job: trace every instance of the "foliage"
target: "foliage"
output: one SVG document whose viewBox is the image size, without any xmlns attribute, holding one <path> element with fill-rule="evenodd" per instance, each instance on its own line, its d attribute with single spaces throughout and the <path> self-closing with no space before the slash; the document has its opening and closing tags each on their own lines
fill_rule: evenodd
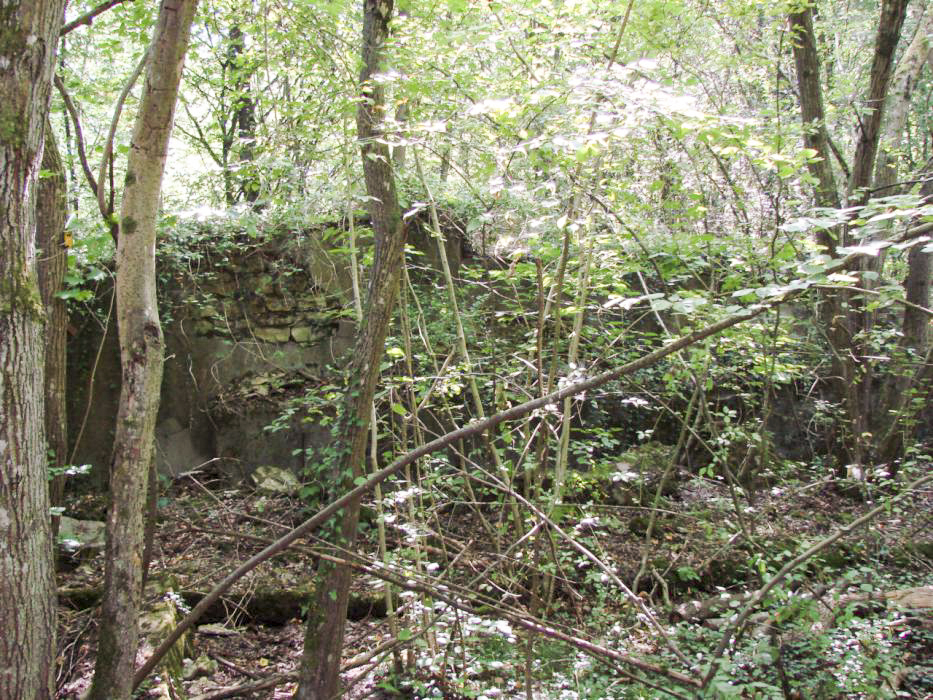
<svg viewBox="0 0 933 700">
<path fill-rule="evenodd" d="M 384 521 L 404 534 L 388 563 L 418 575 L 442 521 L 456 534 L 461 517 L 480 532 L 487 553 L 517 550 L 477 586 L 540 608 L 542 615 L 618 646 L 639 628 L 598 566 L 552 534 L 520 539 L 546 514 L 607 560 L 617 555 L 608 533 L 628 547 L 626 581 L 658 606 L 727 585 L 753 586 L 801 551 L 790 535 L 764 539 L 755 527 L 773 489 L 806 492 L 845 468 L 838 445 L 881 435 L 858 435 L 843 419 L 847 405 L 831 392 L 833 344 L 821 319 L 826 294 L 846 294 L 851 314 L 873 319 L 853 337 L 867 393 L 918 377 L 929 350 L 905 346 L 903 324 L 910 254 L 930 247 L 928 236 L 882 250 L 881 241 L 933 219 L 917 180 L 930 153 L 928 69 L 915 86 L 901 164 L 906 187 L 839 210 L 810 208 L 813 163 L 830 157 L 804 145 L 786 16 L 797 4 L 681 0 L 402 3 L 386 50 L 392 65 L 375 78 L 386 88 L 391 157 L 411 230 L 465 241 L 456 268 L 457 319 L 437 260 L 424 248 L 408 251 L 409 288 L 387 339 L 376 402 L 377 467 L 443 432 L 648 353 L 677 337 L 782 294 L 796 300 L 567 404 L 550 407 L 423 461 L 383 494 Z M 198 289 L 177 309 L 208 324 L 226 315 L 218 279 L 248 256 L 264 261 L 265 286 L 237 290 L 239 307 L 269 291 L 311 286 L 302 264 L 265 246 L 321 240 L 336 268 L 370 270 L 374 253 L 359 209 L 366 203 L 355 134 L 358 17 L 354 3 L 218 0 L 203 3 L 191 50 L 167 184 L 158 252 L 164 302 L 181 276 Z M 707 696 L 878 697 L 897 667 L 895 638 L 907 624 L 900 618 L 842 612 L 831 630 L 813 630 L 815 608 L 796 594 L 805 583 L 864 565 L 871 546 L 851 546 L 838 561 L 818 560 L 765 600 L 765 612 L 784 639 L 745 633 L 730 647 Z M 408 618 L 437 613 L 437 632 L 412 639 L 418 661 L 404 680 L 416 697 L 519 693 L 524 638 L 501 617 L 464 614 L 418 597 Z M 61 73 L 81 112 L 92 167 L 100 157 L 113 101 L 146 41 L 153 17 L 145 4 L 123 3 L 69 39 Z M 838 151 L 832 165 L 842 174 L 856 137 L 877 18 L 875 5 L 826 1 L 816 17 L 829 131 Z M 339 431 L 334 410 L 352 379 L 329 367 L 317 380 L 272 371 L 243 384 L 281 410 L 270 433 L 311 422 Z M 582 658 L 567 646 L 538 639 L 530 676 L 555 697 L 654 697 L 649 686 L 623 685 L 616 670 Z M 922 474 L 929 463 L 924 407 L 929 384 L 910 384 L 891 420 L 905 440 L 897 464 L 878 464 L 866 483 L 840 485 L 837 497 L 889 498 L 902 482 L 885 476 Z M 83 302 L 112 255 L 112 242 L 78 176 L 73 125 L 67 143 L 76 209 L 69 225 L 76 242 L 65 298 Z M 326 495 L 338 455 L 332 444 L 296 449 L 307 466 L 302 494 L 310 510 Z M 818 237 L 844 229 L 850 241 L 837 252 L 867 254 L 861 268 L 832 273 Z M 718 635 L 683 622 L 671 632 L 691 655 L 708 654 Z M 557 583 L 570 572 L 590 608 L 584 615 Z M 349 296 L 327 307 L 333 318 L 351 316 Z M 433 207 L 441 209 L 442 232 L 425 223 Z M 674 664 L 639 630 L 648 653 Z M 119 127 L 116 152 L 125 156 L 128 133 Z M 459 321 L 470 357 L 462 356 Z M 59 105 L 53 127 L 65 129 Z"/>
</svg>

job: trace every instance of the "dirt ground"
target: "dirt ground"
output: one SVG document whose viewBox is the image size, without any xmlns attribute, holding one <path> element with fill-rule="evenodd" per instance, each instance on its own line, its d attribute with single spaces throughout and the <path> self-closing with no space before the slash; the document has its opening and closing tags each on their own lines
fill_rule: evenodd
<svg viewBox="0 0 933 700">
<path fill-rule="evenodd" d="M 292 697 L 304 634 L 301 620 L 315 563 L 315 542 L 307 541 L 248 573 L 201 621 L 189 641 L 184 690 L 190 700 L 219 700 L 225 696 L 267 700 Z M 310 515 L 298 500 L 260 495 L 244 487 L 235 488 L 205 475 L 192 475 L 173 483 L 161 499 L 146 606 L 155 605 L 169 588 L 175 592 L 179 617 L 230 570 Z M 680 490 L 677 507 L 681 515 L 659 518 L 651 545 L 651 562 L 664 561 L 666 569 L 654 572 L 669 584 L 656 585 L 650 575 L 642 596 L 653 603 L 675 603 L 732 586 L 741 551 L 713 535 L 710 513 L 698 518 L 697 504 L 729 513 L 732 506 L 724 485 L 693 479 Z M 97 626 L 94 603 L 103 579 L 103 555 L 98 551 L 82 551 L 60 560 L 59 590 L 91 593 L 60 596 L 58 698 L 76 700 L 88 689 L 93 670 Z M 765 490 L 746 512 L 744 526 L 764 541 L 799 541 L 829 532 L 840 516 L 851 519 L 870 504 L 841 500 L 830 490 L 816 486 L 799 492 L 777 489 Z M 346 698 L 388 698 L 378 685 L 388 672 L 391 657 L 365 658 L 392 637 L 382 602 L 381 586 L 371 578 L 356 576 L 344 650 Z M 640 561 L 644 543 L 645 518 L 638 508 L 603 508 L 595 504 L 578 523 L 573 533 L 599 546 L 601 558 L 617 567 L 623 580 L 631 581 Z M 874 522 L 867 534 L 833 553 L 844 560 L 864 552 L 865 547 L 883 547 L 923 532 L 932 522 L 931 493 L 916 503 L 918 518 L 912 519 L 894 512 Z M 484 540 L 475 509 L 444 507 L 433 536 L 455 546 Z M 567 573 L 558 592 L 583 621 L 589 595 L 585 567 Z M 68 502 L 68 513 L 85 519 L 102 519 L 104 506 L 93 490 Z M 481 569 L 485 554 L 478 545 L 457 565 L 468 573 Z M 376 559 L 378 553 L 374 527 L 364 527 L 359 551 Z M 389 526 L 389 549 L 405 546 L 405 530 Z M 139 697 L 169 697 L 163 690 L 144 688 Z M 452 691 L 443 695 L 452 699 L 463 697 Z"/>
</svg>

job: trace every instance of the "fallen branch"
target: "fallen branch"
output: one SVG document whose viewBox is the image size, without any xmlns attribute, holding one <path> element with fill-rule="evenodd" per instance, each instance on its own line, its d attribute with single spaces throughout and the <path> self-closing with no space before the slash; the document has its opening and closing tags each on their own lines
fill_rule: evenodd
<svg viewBox="0 0 933 700">
<path fill-rule="evenodd" d="M 215 653 L 209 653 L 208 656 L 235 673 L 245 676 L 253 680 L 257 680 L 262 678 L 260 675 L 248 669 L 242 667 Z"/>
</svg>

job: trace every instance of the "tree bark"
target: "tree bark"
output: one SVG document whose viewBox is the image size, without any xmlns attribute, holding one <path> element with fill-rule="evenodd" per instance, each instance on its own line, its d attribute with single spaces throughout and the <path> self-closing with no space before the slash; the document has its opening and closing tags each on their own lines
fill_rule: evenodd
<svg viewBox="0 0 933 700">
<path fill-rule="evenodd" d="M 256 105 L 251 90 L 250 82 L 252 69 L 245 54 L 245 36 L 239 25 L 235 24 L 230 28 L 228 58 L 233 84 L 234 97 L 232 105 L 232 115 L 231 131 L 235 131 L 239 146 L 237 157 L 238 165 L 239 194 L 246 203 L 253 204 L 257 201 L 260 191 L 260 181 L 254 167 L 256 130 Z"/>
<path fill-rule="evenodd" d="M 154 435 L 162 375 L 164 345 L 157 305 L 155 263 L 156 226 L 163 173 L 186 49 L 197 0 L 162 0 L 150 50 L 150 59 L 129 153 L 119 227 L 116 292 L 122 371 L 122 384 L 111 472 L 111 503 L 107 523 L 105 587 L 97 661 L 90 697 L 94 700 L 122 700 L 130 698 L 138 639 L 137 619 L 141 592 L 143 533 L 143 518 L 147 478 L 152 459 Z"/>
<path fill-rule="evenodd" d="M 869 200 L 871 180 L 880 138 L 882 121 L 894 63 L 894 57 L 906 13 L 907 0 L 883 0 L 876 35 L 866 102 L 867 112 L 860 115 L 857 139 L 847 191 L 847 204 L 852 205 L 864 205 Z M 835 353 L 843 358 L 848 397 L 846 409 L 849 426 L 847 441 L 848 463 L 854 465 L 863 473 L 862 467 L 874 452 L 874 432 L 887 422 L 874 409 L 872 395 L 875 373 L 870 360 L 865 357 L 871 354 L 867 341 L 874 323 L 874 312 L 866 309 L 863 298 L 857 295 L 847 295 L 848 344 L 835 348 Z M 863 271 L 874 271 L 875 261 L 864 261 Z M 870 288 L 873 283 L 865 274 L 862 285 Z M 887 407 L 881 407 L 881 412 L 887 414 Z"/>
<path fill-rule="evenodd" d="M 815 205 L 822 207 L 839 208 L 840 201 L 830 156 L 831 150 L 829 136 L 825 123 L 825 115 L 820 77 L 820 62 L 813 25 L 812 6 L 806 5 L 803 9 L 788 16 L 793 32 L 793 43 L 801 116 L 804 129 L 804 145 L 817 152 L 817 156 L 808 162 L 808 170 L 816 181 L 814 196 Z M 828 383 L 832 399 L 842 406 L 850 425 L 852 415 L 858 415 L 856 385 L 854 381 L 854 368 L 845 349 L 851 345 L 852 334 L 847 313 L 847 294 L 841 290 L 827 290 L 821 294 L 818 310 L 819 321 L 825 332 L 831 351 L 832 376 Z M 816 241 L 828 255 L 836 258 L 841 228 L 819 228 L 816 234 Z"/>
<path fill-rule="evenodd" d="M 47 122 L 45 147 L 43 152 L 42 169 L 47 174 L 40 179 L 36 207 L 39 285 L 46 316 L 44 354 L 45 371 L 44 380 L 44 398 L 47 453 L 51 465 L 61 467 L 66 464 L 68 457 L 66 398 L 66 337 L 67 315 L 65 301 L 56 295 L 61 290 L 67 267 L 67 248 L 64 241 L 65 223 L 67 211 L 66 186 L 64 168 L 51 127 Z M 65 477 L 59 474 L 50 481 L 50 504 L 59 507 L 63 501 Z M 52 517 L 53 535 L 57 533 L 58 517 Z"/>
<path fill-rule="evenodd" d="M 35 206 L 52 77 L 63 12 L 63 0 L 14 0 L 5 2 L 0 10 L 0 698 L 46 699 L 52 697 L 56 629 L 55 603 L 43 415 L 43 376 L 42 331 L 44 315 L 36 265 Z"/>
<path fill-rule="evenodd" d="M 364 475 L 365 452 L 373 398 L 403 262 L 405 232 L 397 197 L 388 146 L 381 140 L 384 97 L 382 85 L 372 81 L 372 76 L 378 72 L 393 8 L 393 0 L 366 0 L 364 4 L 361 86 L 362 96 L 356 115 L 368 198 L 367 203 L 373 226 L 376 245 L 374 266 L 368 292 L 367 306 L 348 370 L 343 402 L 334 434 L 339 448 L 333 478 L 336 494 L 351 490 L 356 479 Z M 339 697 L 339 672 L 352 570 L 347 566 L 321 560 L 316 577 L 315 601 L 309 614 L 299 676 L 299 685 L 294 697 L 298 700 L 321 700 Z M 341 546 L 351 548 L 355 546 L 360 501 L 357 497 L 345 508 L 336 528 L 336 537 Z"/>
</svg>

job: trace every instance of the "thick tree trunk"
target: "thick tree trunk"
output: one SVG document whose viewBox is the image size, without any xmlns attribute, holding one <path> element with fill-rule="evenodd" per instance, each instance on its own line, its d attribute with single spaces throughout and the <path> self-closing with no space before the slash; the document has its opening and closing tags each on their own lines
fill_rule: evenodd
<svg viewBox="0 0 933 700">
<path fill-rule="evenodd" d="M 370 79 L 378 71 L 393 6 L 392 0 L 366 0 L 364 4 L 362 89 L 363 97 L 358 108 L 357 121 L 369 206 L 376 242 L 374 267 L 369 287 L 366 312 L 358 335 L 354 354 L 347 372 L 347 384 L 335 435 L 339 445 L 334 482 L 340 491 L 352 490 L 356 478 L 363 476 L 366 446 L 373 398 L 403 262 L 405 233 L 398 203 L 388 146 L 378 140 L 384 105 L 383 88 Z M 315 603 L 309 613 L 296 700 L 321 700 L 339 697 L 339 673 L 349 591 L 352 573 L 349 568 L 321 560 L 316 578 Z M 336 530 L 336 539 L 341 546 L 351 548 L 355 545 L 359 508 L 357 499 L 345 509 Z"/>
<path fill-rule="evenodd" d="M 121 700 L 130 698 L 138 640 L 137 620 L 141 590 L 144 509 L 147 479 L 150 468 L 163 365 L 163 338 L 157 309 L 155 259 L 156 226 L 163 173 L 186 49 L 197 0 L 163 0 L 150 48 L 150 60 L 129 154 L 119 226 L 116 292 L 122 371 L 122 384 L 111 474 L 111 502 L 107 523 L 105 589 L 97 662 L 90 698 L 94 700 Z"/>
<path fill-rule="evenodd" d="M 63 0 L 14 0 L 5 2 L 0 13 L 0 698 L 46 699 L 52 697 L 55 645 L 55 603 L 43 415 L 43 375 L 42 328 L 44 316 L 36 266 L 35 211 L 37 183 L 56 52 L 63 13 Z"/>
<path fill-rule="evenodd" d="M 67 211 L 66 189 L 64 168 L 51 127 L 47 123 L 45 145 L 41 168 L 47 174 L 40 179 L 36 206 L 37 244 L 39 249 L 38 272 L 41 296 L 46 315 L 44 354 L 45 369 L 44 386 L 45 423 L 47 451 L 51 465 L 62 467 L 68 458 L 66 399 L 66 337 L 67 315 L 65 301 L 56 295 L 61 290 L 67 267 L 67 250 L 64 240 L 64 229 Z M 60 474 L 50 481 L 50 501 L 52 506 L 60 506 L 63 500 L 65 476 Z M 52 518 L 53 534 L 57 532 L 58 518 Z"/>
</svg>

